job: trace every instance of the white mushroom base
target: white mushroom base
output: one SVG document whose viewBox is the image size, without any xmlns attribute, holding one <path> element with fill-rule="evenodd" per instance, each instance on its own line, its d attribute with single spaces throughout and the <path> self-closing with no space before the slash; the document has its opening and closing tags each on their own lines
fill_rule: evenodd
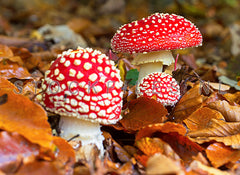
<svg viewBox="0 0 240 175">
<path fill-rule="evenodd" d="M 104 138 L 100 129 L 100 124 L 98 123 L 94 123 L 90 121 L 80 119 L 71 117 L 63 116 L 61 116 L 60 121 L 60 126 L 61 132 L 60 136 L 65 139 L 68 140 L 72 138 L 77 135 L 79 135 L 78 137 L 74 138 L 74 141 L 81 141 L 81 145 L 84 146 L 90 144 L 95 144 L 99 150 L 100 152 L 100 157 L 102 157 L 104 153 L 103 142 Z"/>
</svg>

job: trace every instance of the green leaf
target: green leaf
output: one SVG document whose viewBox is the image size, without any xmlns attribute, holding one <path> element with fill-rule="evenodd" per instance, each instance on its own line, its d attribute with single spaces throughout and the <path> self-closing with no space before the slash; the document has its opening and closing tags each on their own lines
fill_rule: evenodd
<svg viewBox="0 0 240 175">
<path fill-rule="evenodd" d="M 132 69 L 128 71 L 126 75 L 126 78 L 125 79 L 130 81 L 129 84 L 132 85 L 136 85 L 138 78 L 139 73 L 137 69 Z"/>
</svg>

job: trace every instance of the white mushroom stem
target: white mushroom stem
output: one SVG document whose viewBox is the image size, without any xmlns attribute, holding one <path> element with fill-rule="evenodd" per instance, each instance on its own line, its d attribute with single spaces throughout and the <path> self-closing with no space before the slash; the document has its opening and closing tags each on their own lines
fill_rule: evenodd
<svg viewBox="0 0 240 175">
<path fill-rule="evenodd" d="M 158 51 L 146 53 L 138 53 L 132 62 L 133 65 L 139 65 L 140 67 L 139 75 L 138 79 L 138 83 L 140 83 L 142 79 L 143 78 L 149 74 L 155 72 L 162 72 L 163 66 L 164 65 L 168 65 L 168 66 L 174 62 L 174 59 L 172 55 L 171 51 L 167 50 L 160 50 L 162 51 Z"/>
<path fill-rule="evenodd" d="M 81 145 L 84 146 L 90 144 L 95 144 L 99 150 L 100 152 L 100 157 L 102 157 L 104 152 L 103 143 L 104 138 L 100 129 L 100 127 L 101 127 L 99 123 L 94 123 L 90 121 L 85 120 L 72 117 L 65 116 L 61 116 L 59 125 L 61 130 L 61 132 L 60 136 L 65 139 L 68 140 L 72 138 L 77 135 L 79 135 L 78 137 L 74 138 L 74 141 L 81 141 Z"/>
</svg>

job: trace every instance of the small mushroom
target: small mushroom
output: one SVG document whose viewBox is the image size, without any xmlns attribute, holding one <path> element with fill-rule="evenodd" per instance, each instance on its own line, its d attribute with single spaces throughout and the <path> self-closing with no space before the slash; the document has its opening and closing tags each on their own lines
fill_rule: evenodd
<svg viewBox="0 0 240 175">
<path fill-rule="evenodd" d="M 58 57 L 52 64 L 49 70 L 45 72 L 45 77 L 42 83 L 42 87 L 43 91 L 41 104 L 49 111 L 61 115 L 60 122 L 61 136 L 67 140 L 75 137 L 73 136 L 80 135 L 73 140 L 77 141 L 81 141 L 81 145 L 96 144 L 102 156 L 104 151 L 103 146 L 104 137 L 102 135 L 100 128 L 100 124 L 114 124 L 121 119 L 122 95 L 121 88 L 123 84 L 120 78 L 119 71 L 115 66 L 114 62 L 110 60 L 107 56 L 99 51 L 88 48 L 84 49 L 79 47 L 77 50 L 71 50 L 65 51 L 61 54 Z"/>
<path fill-rule="evenodd" d="M 170 50 L 198 46 L 202 45 L 202 36 L 200 32 L 193 23 L 181 16 L 173 14 L 156 13 L 146 18 L 143 18 L 138 21 L 134 21 L 128 24 L 122 25 L 113 37 L 111 41 L 111 48 L 116 52 L 133 53 L 137 53 L 132 63 L 136 65 L 140 65 L 140 69 L 138 81 L 139 83 L 143 77 L 144 77 L 150 73 L 155 72 L 162 72 L 163 65 L 169 65 L 173 63 L 174 59 Z"/>
<path fill-rule="evenodd" d="M 152 98 L 161 103 L 165 106 L 172 106 L 177 103 L 180 97 L 180 88 L 176 80 L 170 75 L 163 72 L 154 72 L 144 77 L 141 81 L 138 87 L 138 93 L 137 91 L 138 96 L 144 96 L 150 98 Z"/>
</svg>

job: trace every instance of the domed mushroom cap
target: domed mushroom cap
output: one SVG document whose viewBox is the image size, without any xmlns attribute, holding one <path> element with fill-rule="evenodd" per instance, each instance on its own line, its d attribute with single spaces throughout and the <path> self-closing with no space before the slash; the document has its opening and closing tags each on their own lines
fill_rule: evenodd
<svg viewBox="0 0 240 175">
<path fill-rule="evenodd" d="M 138 87 L 138 96 L 143 96 L 156 99 L 156 101 L 160 102 L 161 103 L 165 106 L 171 105 L 170 106 L 176 104 L 180 97 L 180 88 L 176 80 L 170 75 L 162 72 L 163 73 L 157 72 L 153 72 L 155 73 L 152 73 L 143 78 L 141 82 Z"/>
<path fill-rule="evenodd" d="M 184 48 L 198 46 L 202 44 L 202 36 L 200 32 L 193 23 L 183 17 L 178 15 L 172 14 L 155 13 L 149 17 L 123 25 L 112 38 L 111 45 L 112 49 L 117 52 L 136 53 L 153 52 L 151 51 L 168 50 L 179 49 Z"/>
<path fill-rule="evenodd" d="M 64 52 L 54 61 L 49 70 L 45 72 L 45 77 L 42 83 L 42 88 L 44 92 L 42 95 L 42 105 L 46 107 L 46 109 L 60 115 L 74 117 L 104 124 L 112 124 L 117 122 L 121 117 L 120 115 L 122 103 L 122 95 L 121 88 L 123 83 L 120 79 L 119 70 L 115 68 L 114 62 L 110 60 L 107 56 L 99 51 L 88 48 L 87 49 L 79 48 L 76 50 L 69 50 Z"/>
</svg>

